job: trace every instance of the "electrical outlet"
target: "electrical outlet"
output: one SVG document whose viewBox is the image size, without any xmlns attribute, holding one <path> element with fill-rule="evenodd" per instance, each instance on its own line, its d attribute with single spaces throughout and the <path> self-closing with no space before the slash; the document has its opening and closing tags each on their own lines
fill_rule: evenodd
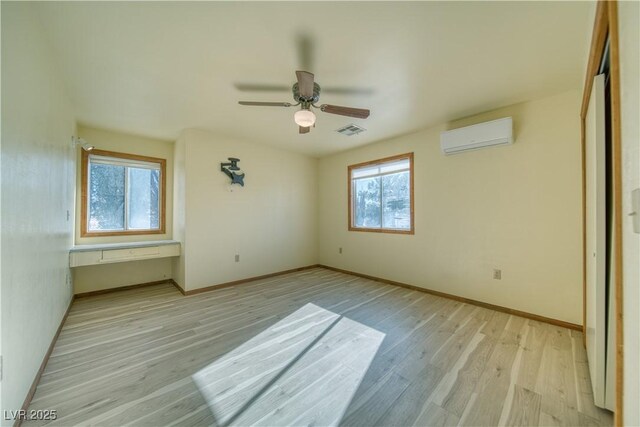
<svg viewBox="0 0 640 427">
<path fill-rule="evenodd" d="M 633 211 L 627 214 L 632 217 L 633 229 L 634 233 L 640 234 L 640 188 L 633 190 L 631 194 L 632 198 L 632 202 L 631 204 Z"/>
<path fill-rule="evenodd" d="M 343 250 L 342 247 L 339 247 L 338 251 L 340 255 L 341 253 L 342 255 Z"/>
<path fill-rule="evenodd" d="M 235 262 L 239 262 L 240 260 L 240 256 L 241 255 L 237 254 L 235 256 Z"/>
<path fill-rule="evenodd" d="M 501 280 L 501 270 L 499 269 L 494 269 L 493 272 L 493 279 Z"/>
</svg>

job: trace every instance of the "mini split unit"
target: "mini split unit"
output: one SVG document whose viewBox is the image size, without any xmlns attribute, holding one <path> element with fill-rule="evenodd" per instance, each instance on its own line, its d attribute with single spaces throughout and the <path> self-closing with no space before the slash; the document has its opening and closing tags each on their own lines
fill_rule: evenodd
<svg viewBox="0 0 640 427">
<path fill-rule="evenodd" d="M 449 155 L 491 146 L 513 144 L 513 123 L 511 117 L 507 117 L 474 125 L 443 132 L 441 134 L 441 147 L 444 154 Z"/>
</svg>

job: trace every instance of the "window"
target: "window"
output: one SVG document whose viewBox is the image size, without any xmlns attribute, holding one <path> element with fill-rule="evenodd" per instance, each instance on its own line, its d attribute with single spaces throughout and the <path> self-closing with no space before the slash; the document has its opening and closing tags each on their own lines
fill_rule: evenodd
<svg viewBox="0 0 640 427">
<path fill-rule="evenodd" d="M 97 150 L 82 151 L 82 180 L 81 237 L 144 234 L 161 234 L 165 232 L 165 184 L 166 180 L 165 169 L 166 161 L 162 159 Z"/>
<path fill-rule="evenodd" d="M 349 230 L 409 234 L 414 234 L 413 213 L 413 153 L 401 155 L 349 166 L 348 170 L 349 182 L 348 190 L 349 196 Z"/>
</svg>

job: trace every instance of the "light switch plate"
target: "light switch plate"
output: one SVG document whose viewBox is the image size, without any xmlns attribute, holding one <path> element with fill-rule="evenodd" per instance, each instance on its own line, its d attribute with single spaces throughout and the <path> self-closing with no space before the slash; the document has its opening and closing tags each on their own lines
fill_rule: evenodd
<svg viewBox="0 0 640 427">
<path fill-rule="evenodd" d="M 632 212 L 628 215 L 632 216 L 633 226 L 634 233 L 640 234 L 640 188 L 633 190 L 631 195 L 632 197 Z"/>
</svg>

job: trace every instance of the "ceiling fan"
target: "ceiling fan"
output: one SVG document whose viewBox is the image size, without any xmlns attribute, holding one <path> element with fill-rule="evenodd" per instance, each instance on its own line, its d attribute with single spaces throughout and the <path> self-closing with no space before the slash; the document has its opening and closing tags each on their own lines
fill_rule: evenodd
<svg viewBox="0 0 640 427">
<path fill-rule="evenodd" d="M 239 101 L 239 105 L 258 106 L 293 107 L 300 105 L 301 107 L 294 115 L 294 120 L 299 127 L 299 133 L 304 134 L 309 133 L 311 127 L 315 125 L 316 117 L 311 108 L 312 107 L 326 113 L 333 114 L 364 119 L 368 117 L 371 112 L 367 109 L 352 108 L 327 104 L 317 105 L 320 95 L 321 88 L 318 84 L 314 82 L 314 74 L 306 71 L 296 71 L 297 81 L 292 87 L 293 97 L 295 104 L 287 102 L 265 102 Z"/>
</svg>

